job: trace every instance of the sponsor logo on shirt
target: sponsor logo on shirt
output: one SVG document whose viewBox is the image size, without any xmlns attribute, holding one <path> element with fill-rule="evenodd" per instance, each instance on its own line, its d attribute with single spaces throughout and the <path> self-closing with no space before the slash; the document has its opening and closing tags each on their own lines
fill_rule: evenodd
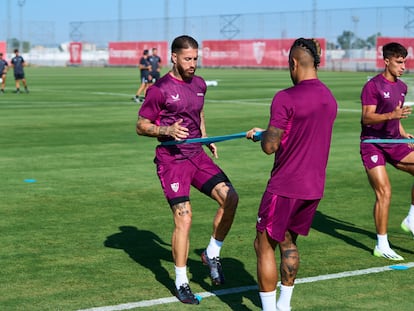
<svg viewBox="0 0 414 311">
<path fill-rule="evenodd" d="M 175 95 L 171 95 L 172 100 L 175 101 L 179 101 L 180 99 L 180 97 L 178 93 Z"/>
<path fill-rule="evenodd" d="M 173 183 L 170 185 L 172 190 L 176 193 L 177 191 L 178 193 L 179 187 L 179 183 L 177 182 L 175 183 Z"/>
<path fill-rule="evenodd" d="M 377 163 L 378 159 L 378 155 L 374 155 L 372 156 L 371 157 L 371 161 L 375 163 Z"/>
<path fill-rule="evenodd" d="M 261 217 L 257 217 L 257 223 L 260 223 L 261 221 Z"/>
<path fill-rule="evenodd" d="M 202 93 L 197 93 L 197 96 L 199 96 L 203 97 L 205 95 Z"/>
</svg>

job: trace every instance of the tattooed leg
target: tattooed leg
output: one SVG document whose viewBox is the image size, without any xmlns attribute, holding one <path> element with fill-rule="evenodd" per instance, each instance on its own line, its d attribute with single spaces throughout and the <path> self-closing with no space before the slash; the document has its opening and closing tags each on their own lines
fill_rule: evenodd
<svg viewBox="0 0 414 311">
<path fill-rule="evenodd" d="M 281 276 L 281 284 L 288 286 L 293 286 L 295 281 L 299 266 L 300 261 L 299 254 L 296 244 L 297 234 L 290 232 L 286 232 L 285 236 L 285 240 L 279 244 L 280 251 L 281 255 L 280 272 Z"/>
<path fill-rule="evenodd" d="M 189 235 L 191 226 L 192 218 L 192 211 L 191 207 L 190 202 L 185 202 L 179 203 L 171 207 L 174 216 L 174 220 L 175 226 L 172 237 L 172 252 L 174 260 L 176 266 L 181 267 L 186 265 L 188 257 L 189 247 Z"/>
</svg>

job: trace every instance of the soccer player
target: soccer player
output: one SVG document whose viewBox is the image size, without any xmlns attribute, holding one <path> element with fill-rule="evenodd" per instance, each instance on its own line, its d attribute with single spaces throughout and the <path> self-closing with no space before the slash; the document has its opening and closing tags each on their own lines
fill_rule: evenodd
<svg viewBox="0 0 414 311">
<path fill-rule="evenodd" d="M 327 164 L 334 121 L 337 114 L 337 102 L 329 89 L 318 79 L 317 70 L 320 60 L 320 46 L 317 40 L 298 38 L 291 47 L 289 57 L 290 76 L 294 86 L 280 91 L 273 98 L 270 110 L 270 118 L 267 129 L 262 133 L 261 146 L 264 153 L 275 155 L 273 168 L 259 208 L 256 226 L 256 237 L 254 243 L 257 259 L 257 275 L 260 295 L 263 311 L 283 311 L 291 310 L 290 303 L 296 277 L 299 267 L 299 251 L 296 243 L 298 235 L 308 235 L 315 213 L 324 191 Z M 274 252 L 279 245 L 281 282 L 279 298 L 276 302 L 276 287 L 278 279 L 277 264 Z M 246 138 L 255 140 L 254 134 L 264 129 L 254 128 L 247 132 Z"/>
<path fill-rule="evenodd" d="M 4 94 L 5 85 L 6 81 L 6 77 L 8 68 L 8 64 L 6 60 L 3 57 L 3 53 L 0 53 L 0 78 L 2 79 L 0 91 L 0 94 Z"/>
<path fill-rule="evenodd" d="M 361 140 L 372 138 L 386 138 L 390 139 L 409 138 L 414 136 L 405 131 L 400 120 L 408 117 L 411 112 L 411 107 L 403 107 L 404 99 L 407 93 L 407 86 L 399 78 L 404 73 L 407 54 L 406 48 L 398 43 L 392 42 L 383 46 L 383 55 L 385 70 L 371 79 L 364 85 L 361 95 L 362 110 L 361 127 Z M 374 218 L 377 236 L 377 243 L 372 254 L 378 257 L 382 257 L 392 260 L 403 260 L 405 259 L 390 248 L 387 234 L 388 220 L 391 196 L 391 187 L 385 166 L 387 162 L 396 168 L 414 175 L 414 144 L 378 144 L 360 143 L 360 150 L 361 158 L 367 174 L 369 182 L 375 193 L 376 199 L 374 206 Z M 414 184 L 411 190 L 411 205 L 408 216 L 403 220 L 401 227 L 404 231 L 414 233 Z"/>
<path fill-rule="evenodd" d="M 148 84 L 151 80 L 150 76 L 151 66 L 150 61 L 149 63 L 148 58 L 149 50 L 145 49 L 141 58 L 140 59 L 139 67 L 140 71 L 140 75 L 141 83 L 139 87 L 133 100 L 138 103 L 142 101 L 144 100 L 140 97 L 141 93 L 145 93 L 147 89 Z"/>
<path fill-rule="evenodd" d="M 26 80 L 25 77 L 24 68 L 26 64 L 23 58 L 19 53 L 18 49 L 14 50 L 15 55 L 11 60 L 11 65 L 14 70 L 15 85 L 16 87 L 15 93 L 20 93 L 20 81 L 22 81 L 26 93 L 29 93 Z"/>
<path fill-rule="evenodd" d="M 151 71 L 150 73 L 151 79 L 149 82 L 149 83 L 148 87 L 157 81 L 160 77 L 160 73 L 161 67 L 160 68 L 161 63 L 161 59 L 158 55 L 158 51 L 156 47 L 152 48 L 152 53 L 148 58 L 148 60 L 151 65 Z"/>
<path fill-rule="evenodd" d="M 172 236 L 172 253 L 175 266 L 175 278 L 176 296 L 181 302 L 189 304 L 196 304 L 200 302 L 191 291 L 187 274 L 187 262 L 189 250 L 189 237 L 192 220 L 193 210 L 189 195 L 191 186 L 218 202 L 218 209 L 213 221 L 213 229 L 208 246 L 201 255 L 202 264 L 209 266 L 210 276 L 214 285 L 224 284 L 224 277 L 220 257 L 220 251 L 224 240 L 233 222 L 238 202 L 238 196 L 229 179 L 224 173 L 205 152 L 201 143 L 170 145 L 160 145 L 156 147 L 155 157 L 156 169 L 163 190 L 172 212 L 175 226 Z M 195 74 L 198 56 L 198 42 L 190 36 L 183 35 L 174 39 L 171 46 L 171 52 L 172 70 L 157 81 L 148 89 L 146 97 L 138 113 L 138 119 L 136 129 L 138 135 L 155 137 L 160 141 L 178 140 L 203 137 L 207 136 L 203 109 L 205 96 L 207 88 L 204 79 Z M 218 158 L 216 144 L 209 144 L 208 148 L 216 158 Z"/>
</svg>

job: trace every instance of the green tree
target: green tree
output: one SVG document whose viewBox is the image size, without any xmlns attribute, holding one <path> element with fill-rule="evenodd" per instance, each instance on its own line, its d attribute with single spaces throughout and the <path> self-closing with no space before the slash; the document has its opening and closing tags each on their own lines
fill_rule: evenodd
<svg viewBox="0 0 414 311">
<path fill-rule="evenodd" d="M 15 38 L 12 38 L 7 40 L 7 47 L 9 52 L 11 52 L 17 49 L 22 50 L 19 52 L 26 53 L 30 51 L 30 42 L 26 41 L 19 42 L 21 41 Z M 22 44 L 22 46 L 19 45 Z"/>
<path fill-rule="evenodd" d="M 337 48 L 337 44 L 328 41 L 327 44 L 327 50 L 333 50 Z"/>
<path fill-rule="evenodd" d="M 366 39 L 368 46 L 368 47 L 372 47 L 371 48 L 376 46 L 376 41 L 377 37 L 380 37 L 381 36 L 381 32 L 380 34 L 379 32 L 375 34 L 370 36 Z"/>
<path fill-rule="evenodd" d="M 352 42 L 351 47 L 353 49 L 360 49 L 364 48 L 368 46 L 367 41 L 364 40 L 360 38 L 354 38 L 356 39 Z"/>
<path fill-rule="evenodd" d="M 346 50 L 351 49 L 352 42 L 354 41 L 355 36 L 353 32 L 351 31 L 343 31 L 343 33 L 339 36 L 338 36 L 337 40 L 340 47 L 342 49 Z"/>
</svg>

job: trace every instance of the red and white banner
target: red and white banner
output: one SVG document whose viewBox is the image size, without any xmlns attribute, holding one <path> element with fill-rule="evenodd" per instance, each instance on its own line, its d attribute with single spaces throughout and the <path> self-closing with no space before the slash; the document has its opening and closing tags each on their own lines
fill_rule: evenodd
<svg viewBox="0 0 414 311">
<path fill-rule="evenodd" d="M 3 53 L 4 57 L 4 59 L 6 59 L 6 55 L 7 49 L 6 42 L 4 41 L 0 41 L 0 53 Z"/>
<path fill-rule="evenodd" d="M 382 49 L 384 45 L 388 43 L 395 42 L 399 43 L 405 47 L 407 49 L 408 53 L 406 60 L 406 69 L 414 69 L 414 38 L 405 38 L 383 37 L 378 37 L 377 40 L 376 47 L 377 51 L 376 62 L 376 67 L 379 68 L 384 68 L 385 66 L 383 58 Z"/>
<path fill-rule="evenodd" d="M 214 67 L 271 67 L 288 68 L 288 59 L 290 48 L 295 39 L 264 39 L 262 40 L 207 40 L 202 42 L 202 65 Z M 318 39 L 322 50 L 320 67 L 324 67 L 325 63 L 326 39 Z"/>
<path fill-rule="evenodd" d="M 71 42 L 69 45 L 70 60 L 69 61 L 70 64 L 81 64 L 82 62 L 82 43 L 80 42 Z"/>
<path fill-rule="evenodd" d="M 166 41 L 147 41 L 145 42 L 109 42 L 109 57 L 108 61 L 109 65 L 124 66 L 137 66 L 143 54 L 143 51 L 147 49 L 151 52 L 152 48 L 157 48 L 158 55 L 161 59 L 163 67 L 168 63 L 167 58 L 168 50 L 168 45 Z"/>
</svg>

